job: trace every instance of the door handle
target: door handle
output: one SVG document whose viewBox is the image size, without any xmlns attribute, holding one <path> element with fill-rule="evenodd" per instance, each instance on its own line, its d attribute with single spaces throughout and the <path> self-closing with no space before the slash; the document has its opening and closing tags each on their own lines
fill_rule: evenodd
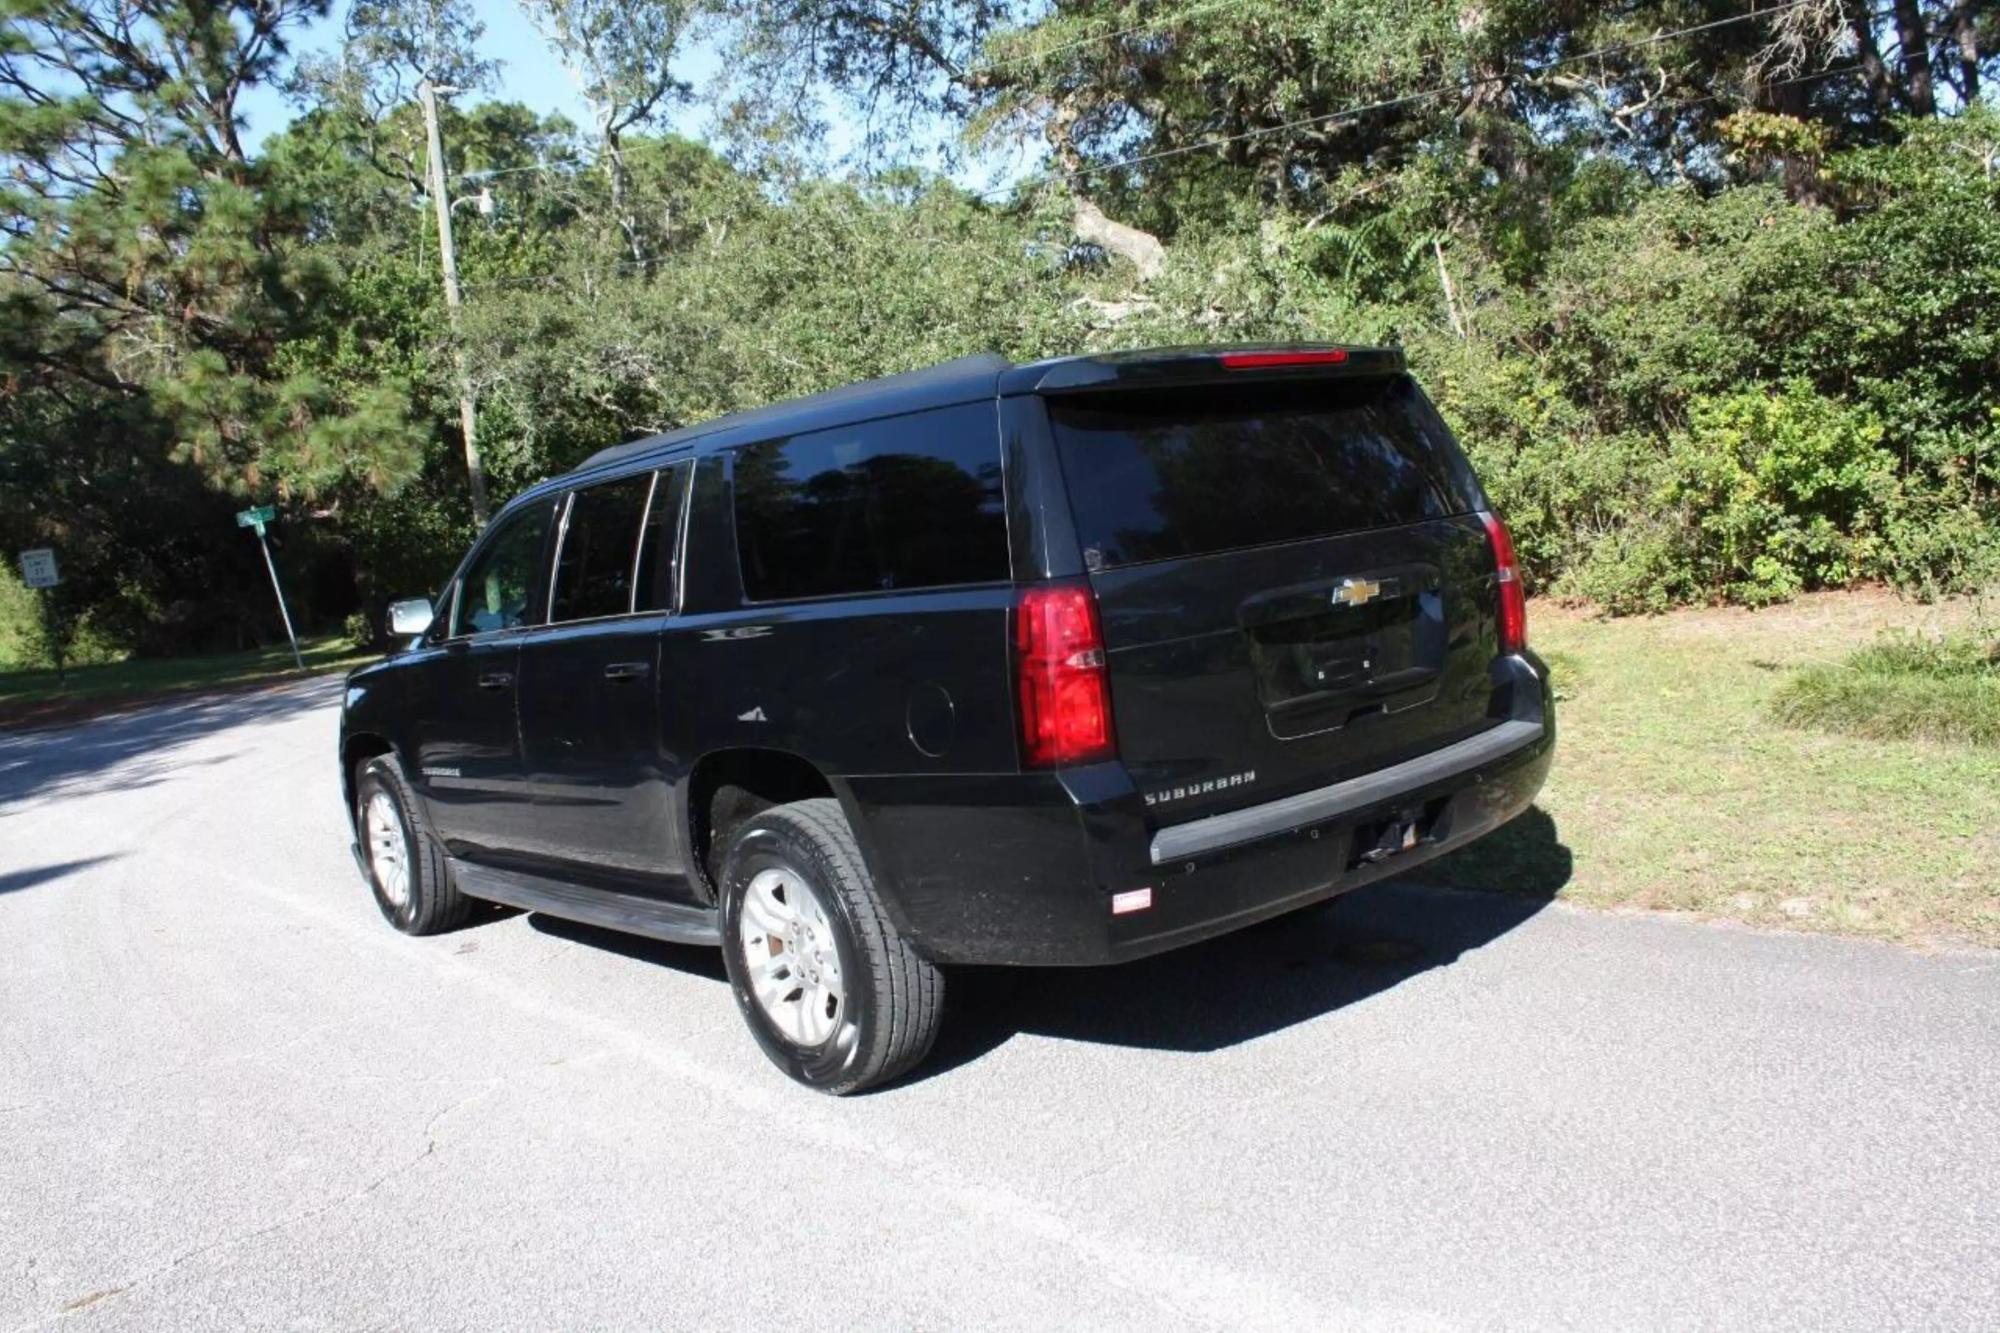
<svg viewBox="0 0 2000 1333">
<path fill-rule="evenodd" d="M 491 690 L 504 689 L 509 687 L 513 684 L 514 676 L 509 672 L 488 672 L 479 675 L 476 682 L 479 688 Z"/>
<path fill-rule="evenodd" d="M 627 682 L 644 678 L 650 672 L 650 665 L 644 662 L 621 662 L 606 665 L 603 673 L 606 680 L 616 682 Z"/>
</svg>

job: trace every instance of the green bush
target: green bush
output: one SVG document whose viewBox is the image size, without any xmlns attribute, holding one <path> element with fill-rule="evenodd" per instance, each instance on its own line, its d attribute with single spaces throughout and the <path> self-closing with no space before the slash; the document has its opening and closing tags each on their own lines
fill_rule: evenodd
<svg viewBox="0 0 2000 1333">
<path fill-rule="evenodd" d="M 50 594 L 26 588 L 12 568 L 0 566 L 0 670 L 37 670 L 56 666 L 43 602 Z M 67 666 L 95 665 L 120 660 L 128 654 L 115 635 L 105 632 L 100 614 L 92 608 L 72 622 L 64 661 Z M 76 614 L 73 604 L 58 603 L 58 614 Z"/>
<path fill-rule="evenodd" d="M 1746 184 L 1709 194 L 1666 188 L 1573 228 L 1538 283 L 1499 291 L 1480 312 L 1476 337 L 1417 332 L 1412 357 L 1469 449 L 1491 494 L 1513 527 L 1532 585 L 1627 612 L 1714 601 L 1765 603 L 1808 589 L 1882 578 L 1925 596 L 1979 588 L 2000 580 L 2000 413 L 1991 390 L 2000 356 L 2000 175 L 1987 170 L 2000 125 L 1993 111 L 1977 107 L 1954 121 L 1910 125 L 1901 141 L 1832 156 L 1825 165 L 1824 204 L 1798 204 L 1770 185 Z"/>
<path fill-rule="evenodd" d="M 378 639 L 376 624 L 373 618 L 363 611 L 357 611 L 346 617 L 343 624 L 343 632 L 346 638 L 357 649 L 366 651 L 375 647 Z"/>
<path fill-rule="evenodd" d="M 1673 531 L 1659 578 L 1669 592 L 1681 591 L 1687 600 L 1726 600 L 1755 605 L 1785 599 L 1807 588 L 1844 585 L 1877 574 L 1882 564 L 1880 529 L 1895 482 L 1892 460 L 1880 449 L 1885 429 L 1865 412 L 1820 396 L 1805 382 L 1795 381 L 1774 393 L 1757 386 L 1693 402 L 1688 426 L 1669 441 L 1666 482 L 1656 495 L 1657 511 Z"/>
<path fill-rule="evenodd" d="M 11 567 L 0 566 L 0 670 L 17 669 L 40 665 L 42 635 L 34 593 L 23 585 Z"/>
<path fill-rule="evenodd" d="M 1890 635 L 1851 654 L 1843 663 L 1812 666 L 1797 673 L 1772 697 L 1771 712 L 1782 723 L 1872 739 L 1924 739 L 2000 747 L 2000 639 L 1990 634 L 1963 633 L 1949 636 Z"/>
</svg>

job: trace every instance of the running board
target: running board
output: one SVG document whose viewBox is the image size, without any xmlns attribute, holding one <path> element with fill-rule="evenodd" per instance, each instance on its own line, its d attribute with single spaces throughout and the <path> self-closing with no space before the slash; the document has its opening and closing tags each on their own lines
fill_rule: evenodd
<svg viewBox="0 0 2000 1333">
<path fill-rule="evenodd" d="M 451 858 L 451 869 L 462 892 L 472 897 L 618 931 L 673 943 L 714 946 L 721 944 L 716 910 L 615 891 L 581 887 L 568 882 Z"/>
</svg>

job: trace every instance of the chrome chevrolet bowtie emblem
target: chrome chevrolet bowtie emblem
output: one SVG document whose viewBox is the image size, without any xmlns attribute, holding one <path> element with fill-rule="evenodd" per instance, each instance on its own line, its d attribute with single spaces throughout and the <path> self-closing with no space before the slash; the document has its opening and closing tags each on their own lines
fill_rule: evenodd
<svg viewBox="0 0 2000 1333">
<path fill-rule="evenodd" d="M 1331 592 L 1331 599 L 1334 604 L 1355 607 L 1363 606 L 1381 594 L 1380 582 L 1363 579 L 1347 578 Z"/>
</svg>

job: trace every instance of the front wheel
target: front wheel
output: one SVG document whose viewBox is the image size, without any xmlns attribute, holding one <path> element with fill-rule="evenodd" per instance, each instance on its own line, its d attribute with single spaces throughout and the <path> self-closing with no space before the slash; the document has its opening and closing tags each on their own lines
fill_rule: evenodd
<svg viewBox="0 0 2000 1333">
<path fill-rule="evenodd" d="M 942 973 L 915 950 L 889 920 L 837 801 L 822 797 L 767 809 L 746 822 L 729 840 L 720 875 L 723 952 L 736 1003 L 766 1054 L 793 1079 L 840 1096 L 895 1078 L 919 1063 L 930 1050 L 939 1024 L 944 990 Z"/>
<path fill-rule="evenodd" d="M 443 849 L 415 818 L 415 799 L 392 757 L 378 755 L 365 761 L 356 779 L 356 831 L 366 873 L 377 904 L 384 917 L 398 930 L 415 936 L 437 933 L 463 925 L 472 905 L 454 884 Z"/>
</svg>

